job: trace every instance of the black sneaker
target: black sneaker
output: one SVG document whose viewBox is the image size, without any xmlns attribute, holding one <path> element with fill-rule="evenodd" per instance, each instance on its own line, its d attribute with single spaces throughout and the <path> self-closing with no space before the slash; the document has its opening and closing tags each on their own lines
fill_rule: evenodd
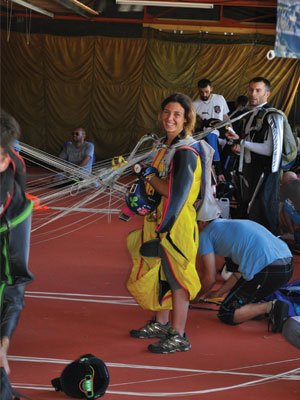
<svg viewBox="0 0 300 400">
<path fill-rule="evenodd" d="M 130 331 L 130 335 L 135 338 L 160 338 L 162 339 L 166 337 L 171 326 L 169 322 L 165 325 L 163 325 L 158 322 L 157 323 L 155 318 L 154 318 L 148 322 L 145 326 L 139 329 Z"/>
<path fill-rule="evenodd" d="M 167 354 L 177 352 L 175 351 L 182 352 L 187 351 L 191 349 L 191 345 L 186 334 L 182 336 L 176 331 L 172 328 L 170 328 L 169 331 L 168 336 L 160 341 L 155 343 L 148 346 L 148 350 L 153 353 Z"/>
<path fill-rule="evenodd" d="M 268 332 L 271 324 L 272 326 L 272 332 L 274 333 L 278 333 L 282 332 L 283 325 L 284 323 L 288 318 L 289 305 L 285 302 L 280 300 L 274 300 L 272 306 L 269 316 L 268 330 Z"/>
</svg>

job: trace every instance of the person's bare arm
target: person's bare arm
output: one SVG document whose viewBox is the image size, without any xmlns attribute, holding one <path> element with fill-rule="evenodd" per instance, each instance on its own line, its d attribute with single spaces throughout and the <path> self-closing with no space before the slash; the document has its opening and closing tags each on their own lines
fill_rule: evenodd
<svg viewBox="0 0 300 400">
<path fill-rule="evenodd" d="M 216 282 L 216 277 L 217 273 L 216 268 L 216 261 L 215 254 L 213 253 L 209 253 L 207 254 L 206 254 L 201 257 L 202 263 L 201 289 L 194 300 L 191 302 L 195 303 L 199 302 L 199 299 L 205 294 L 213 287 Z"/>
<path fill-rule="evenodd" d="M 225 281 L 223 285 L 218 289 L 214 291 L 212 291 L 208 294 L 208 298 L 212 298 L 221 297 L 226 293 L 230 291 L 237 281 L 240 279 L 241 275 L 242 274 L 237 273 L 234 273 L 227 281 Z"/>
<path fill-rule="evenodd" d="M 92 157 L 88 155 L 84 157 L 79 165 L 81 167 L 85 166 L 86 165 L 87 165 L 91 158 Z"/>
<path fill-rule="evenodd" d="M 150 183 L 157 192 L 163 196 L 168 198 L 169 194 L 169 181 L 167 180 L 163 180 L 156 176 L 153 176 L 148 182 Z"/>
</svg>

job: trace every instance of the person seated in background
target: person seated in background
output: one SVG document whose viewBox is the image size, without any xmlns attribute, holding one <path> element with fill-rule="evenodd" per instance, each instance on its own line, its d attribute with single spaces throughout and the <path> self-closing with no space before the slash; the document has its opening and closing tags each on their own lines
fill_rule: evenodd
<svg viewBox="0 0 300 400">
<path fill-rule="evenodd" d="M 65 160 L 78 166 L 83 168 L 86 172 L 90 173 L 92 172 L 92 168 L 94 156 L 94 144 L 85 140 L 86 136 L 86 131 L 82 128 L 76 128 L 72 133 L 72 141 L 65 143 L 62 151 L 59 155 L 60 158 Z"/>
<path fill-rule="evenodd" d="M 287 303 L 279 300 L 274 300 L 267 302 L 260 302 L 291 279 L 293 272 L 293 258 L 287 244 L 258 223 L 248 220 L 213 219 L 208 221 L 199 220 L 199 246 L 198 251 L 202 261 L 201 280 L 202 287 L 193 303 L 199 302 L 200 297 L 204 295 L 212 298 L 221 297 L 228 292 L 219 310 L 218 316 L 221 321 L 230 325 L 239 324 L 265 314 L 269 314 L 269 321 L 272 325 L 272 332 L 281 332 L 284 323 L 287 319 L 289 307 Z M 232 259 L 231 265 L 232 275 L 219 289 L 211 291 L 216 282 L 217 271 L 216 266 L 216 255 Z"/>
<path fill-rule="evenodd" d="M 295 230 L 300 228 L 300 180 L 297 176 L 295 172 L 288 171 L 283 174 L 282 180 L 282 184 L 280 188 L 280 226 L 283 233 L 281 236 L 282 239 L 287 240 L 295 240 Z"/>
</svg>

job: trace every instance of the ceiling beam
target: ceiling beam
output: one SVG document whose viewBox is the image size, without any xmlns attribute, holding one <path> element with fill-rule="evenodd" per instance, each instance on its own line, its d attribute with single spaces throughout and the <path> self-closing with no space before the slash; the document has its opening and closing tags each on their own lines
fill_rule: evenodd
<svg viewBox="0 0 300 400">
<path fill-rule="evenodd" d="M 246 7 L 273 8 L 277 8 L 277 0 L 263 0 L 259 1 L 244 0 L 175 0 L 171 1 L 163 0 L 116 0 L 116 4 L 141 5 L 148 6 L 165 7 L 196 8 L 204 8 L 207 4 L 208 8 L 213 8 L 213 6 L 225 6 Z"/>
<path fill-rule="evenodd" d="M 258 1 L 236 0 L 238 1 L 232 0 L 227 0 L 229 1 L 223 0 L 214 0 L 213 3 L 215 5 L 231 6 L 240 7 L 253 7 L 258 8 L 256 7 L 263 8 L 277 8 L 277 0 L 266 0 Z M 200 1 L 207 2 L 213 2 L 210 0 L 202 0 Z"/>
<path fill-rule="evenodd" d="M 125 5 L 138 5 L 145 6 L 166 7 L 191 8 L 200 8 L 211 9 L 215 6 L 214 5 L 210 3 L 194 2 L 175 1 L 145 0 L 116 0 L 116 4 Z"/>
<path fill-rule="evenodd" d="M 95 15 L 99 15 L 99 12 L 94 10 L 91 8 L 80 2 L 76 0 L 53 0 L 57 3 L 63 6 L 64 7 L 69 9 L 82 16 L 86 18 L 91 18 L 91 14 Z"/>
<path fill-rule="evenodd" d="M 12 2 L 22 6 L 26 8 L 36 12 L 47 16 L 52 18 L 54 17 L 54 13 L 44 9 L 26 1 L 22 0 L 11 0 Z"/>
</svg>

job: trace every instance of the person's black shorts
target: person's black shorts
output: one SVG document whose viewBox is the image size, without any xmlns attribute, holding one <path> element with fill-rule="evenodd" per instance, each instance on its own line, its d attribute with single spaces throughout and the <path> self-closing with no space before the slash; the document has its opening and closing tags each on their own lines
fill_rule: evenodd
<svg viewBox="0 0 300 400">
<path fill-rule="evenodd" d="M 240 278 L 225 299 L 220 307 L 218 315 L 219 319 L 223 322 L 232 325 L 237 325 L 233 320 L 235 310 L 238 309 L 247 304 L 256 303 L 265 299 L 265 297 L 271 294 L 280 287 L 285 284 L 291 279 L 293 272 L 293 258 L 291 261 L 284 265 L 270 265 L 266 267 L 260 272 L 254 276 L 252 280 L 248 281 L 243 278 Z"/>
</svg>

